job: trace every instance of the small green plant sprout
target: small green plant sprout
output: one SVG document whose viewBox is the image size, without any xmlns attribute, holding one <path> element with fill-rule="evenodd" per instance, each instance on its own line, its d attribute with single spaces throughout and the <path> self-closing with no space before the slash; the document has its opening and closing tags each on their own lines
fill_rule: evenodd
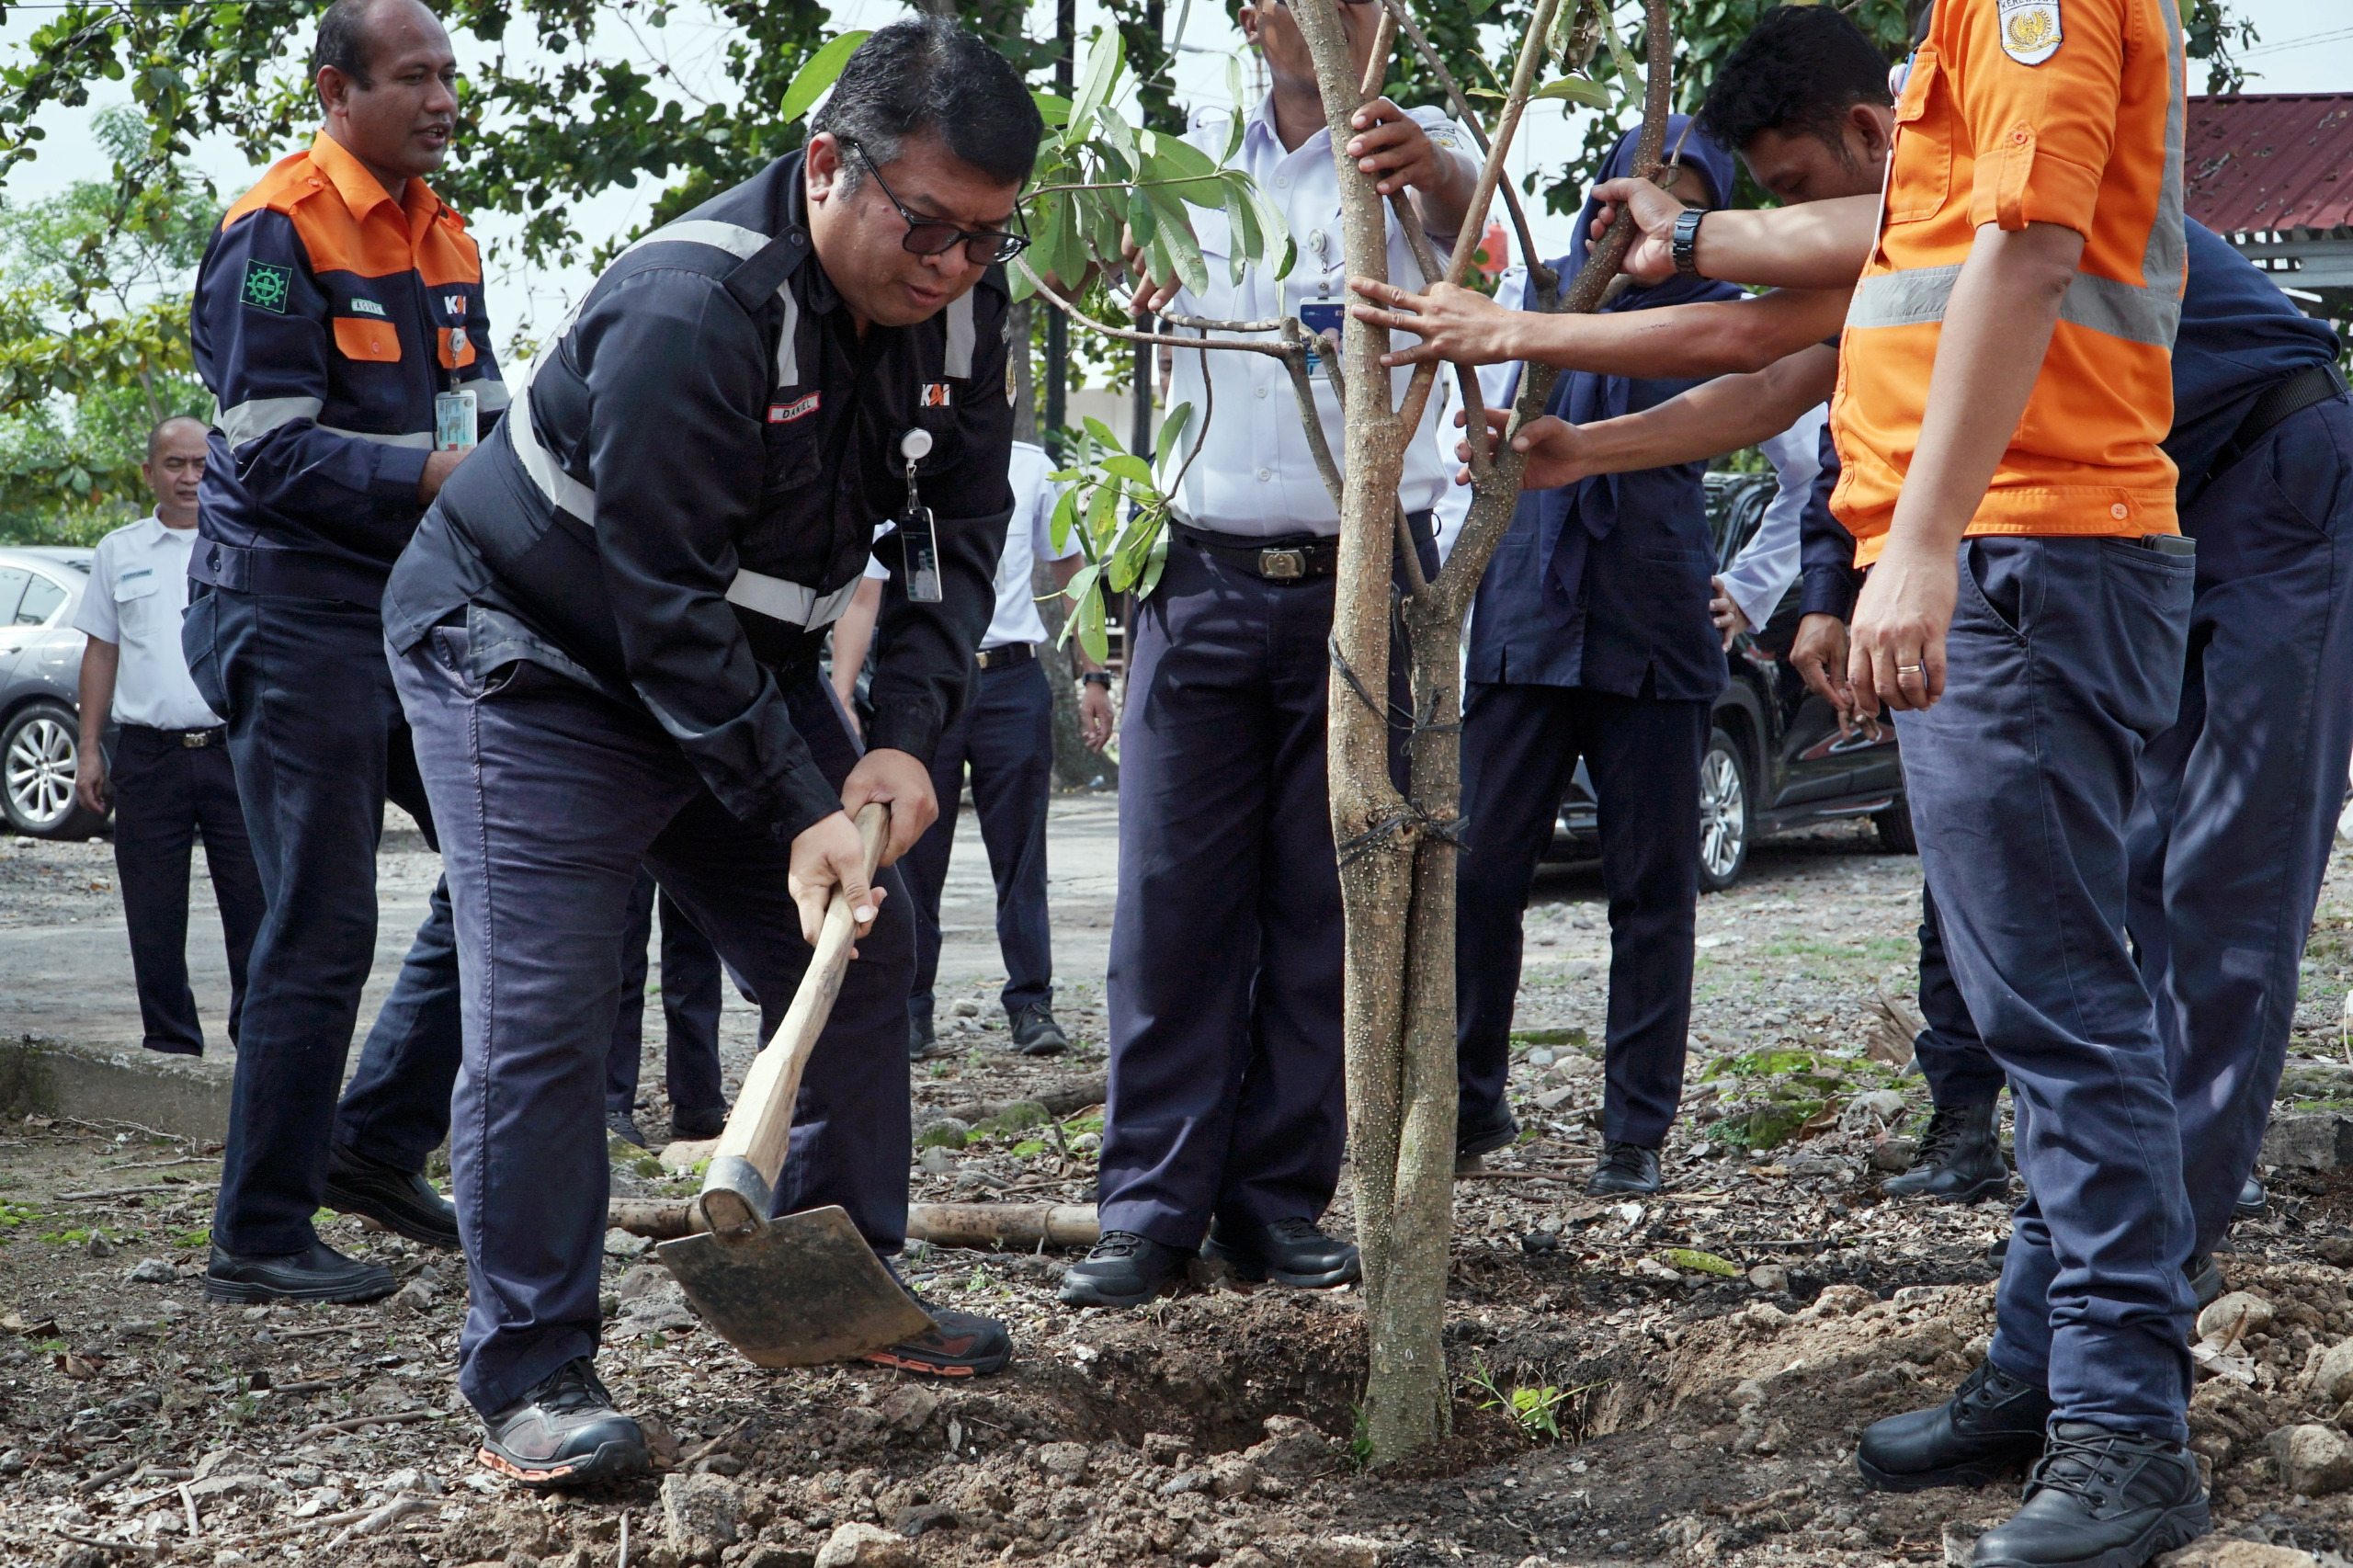
<svg viewBox="0 0 2353 1568">
<path fill-rule="evenodd" d="M 1670 1248 L 1662 1255 L 1664 1261 L 1679 1270 L 1688 1273 L 1702 1273 L 1728 1278 L 1740 1277 L 1742 1271 L 1738 1265 L 1715 1255 L 1691 1248 Z"/>
<path fill-rule="evenodd" d="M 1516 1386 L 1506 1392 L 1498 1386 L 1491 1370 L 1482 1363 L 1470 1374 L 1469 1382 L 1483 1397 L 1476 1401 L 1480 1409 L 1502 1409 L 1515 1420 L 1529 1438 L 1555 1442 L 1563 1438 L 1560 1424 L 1561 1408 L 1581 1392 L 1550 1385 L 1540 1387 Z"/>
</svg>

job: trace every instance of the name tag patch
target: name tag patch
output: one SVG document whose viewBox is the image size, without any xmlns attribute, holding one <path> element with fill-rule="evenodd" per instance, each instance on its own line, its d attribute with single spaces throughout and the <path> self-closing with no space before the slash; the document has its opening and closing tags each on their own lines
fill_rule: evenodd
<svg viewBox="0 0 2353 1568">
<path fill-rule="evenodd" d="M 935 383 L 924 383 L 921 388 L 920 405 L 926 407 L 945 407 L 950 405 L 950 388 L 947 382 Z"/>
<path fill-rule="evenodd" d="M 2063 40 L 2059 0 L 1999 0 L 1998 17 L 2001 46 L 2008 56 L 2022 64 L 2037 65 L 2054 55 Z"/>
<path fill-rule="evenodd" d="M 352 310 L 358 313 L 370 314 L 381 318 L 386 316 L 386 312 L 381 304 L 371 300 L 355 297 L 351 302 Z"/>
<path fill-rule="evenodd" d="M 770 404 L 766 417 L 769 424 L 781 424 L 793 422 L 817 411 L 820 405 L 821 392 L 813 392 L 802 397 L 787 403 Z"/>
</svg>

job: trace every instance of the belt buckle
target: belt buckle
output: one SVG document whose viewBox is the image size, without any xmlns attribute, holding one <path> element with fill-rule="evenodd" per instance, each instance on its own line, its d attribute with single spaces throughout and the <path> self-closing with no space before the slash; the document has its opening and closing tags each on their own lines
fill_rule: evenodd
<svg viewBox="0 0 2353 1568">
<path fill-rule="evenodd" d="M 1302 549 L 1295 548 L 1271 549 L 1261 549 L 1258 554 L 1258 572 L 1262 578 L 1272 581 L 1296 581 L 1307 574 L 1307 552 Z"/>
<path fill-rule="evenodd" d="M 994 650 L 977 650 L 976 654 L 978 667 L 983 670 L 992 667 Z"/>
<path fill-rule="evenodd" d="M 209 732 L 201 731 L 187 731 L 180 733 L 180 744 L 184 749 L 201 749 L 210 745 L 211 737 Z"/>
</svg>

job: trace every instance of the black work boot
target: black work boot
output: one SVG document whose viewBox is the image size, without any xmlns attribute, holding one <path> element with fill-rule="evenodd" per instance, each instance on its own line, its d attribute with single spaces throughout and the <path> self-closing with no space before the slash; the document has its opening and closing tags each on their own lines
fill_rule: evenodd
<svg viewBox="0 0 2353 1568">
<path fill-rule="evenodd" d="M 1329 1289 L 1360 1278 L 1359 1251 L 1354 1244 L 1329 1237 L 1306 1218 L 1287 1218 L 1266 1224 L 1214 1219 L 1202 1256 L 1229 1263 L 1245 1278 L 1302 1289 Z"/>
<path fill-rule="evenodd" d="M 978 1314 L 936 1306 L 902 1283 L 902 1288 L 934 1321 L 934 1326 L 913 1338 L 864 1356 L 865 1362 L 916 1375 L 954 1379 L 993 1375 L 1004 1369 L 1013 1356 L 1011 1336 L 1001 1321 Z"/>
<path fill-rule="evenodd" d="M 1893 1197 L 1926 1196 L 1941 1202 L 1972 1204 L 2006 1194 L 2010 1174 L 1995 1136 L 1996 1104 L 1989 1102 L 1977 1106 L 1937 1107 L 1910 1169 L 1881 1183 L 1881 1190 Z"/>
<path fill-rule="evenodd" d="M 2220 1297 L 2224 1289 L 2224 1282 L 2218 1265 L 2211 1254 L 2195 1254 L 2184 1264 L 2184 1272 L 2191 1288 L 2197 1307 L 2201 1311 Z"/>
<path fill-rule="evenodd" d="M 1858 1469 L 1870 1486 L 1882 1491 L 1908 1492 L 1945 1486 L 1983 1486 L 2011 1467 L 2031 1462 L 2043 1449 L 2044 1428 L 2053 1408 L 2045 1391 L 2002 1372 L 1988 1360 L 1972 1371 L 1944 1405 L 1886 1418 L 1871 1425 L 1862 1436 L 1857 1457 Z"/>
<path fill-rule="evenodd" d="M 2251 1175 L 2244 1184 L 2234 1202 L 2234 1218 L 2258 1218 L 2266 1212 L 2268 1206 L 2268 1193 L 2260 1181 Z"/>
<path fill-rule="evenodd" d="M 1040 1000 L 1008 1012 L 1008 1024 L 1015 1050 L 1024 1056 L 1041 1057 L 1060 1055 L 1069 1049 L 1070 1043 L 1064 1032 L 1052 1015 L 1050 1003 Z"/>
<path fill-rule="evenodd" d="M 609 1137 L 619 1139 L 642 1150 L 649 1148 L 648 1141 L 636 1122 L 632 1112 L 628 1110 L 608 1110 L 606 1115 L 606 1124 Z"/>
<path fill-rule="evenodd" d="M 637 1422 L 617 1410 L 586 1357 L 569 1361 L 531 1390 L 518 1404 L 486 1420 L 486 1433 L 476 1456 L 480 1463 L 529 1487 L 574 1487 L 642 1474 L 650 1468 L 645 1442 Z"/>
<path fill-rule="evenodd" d="M 1498 1104 L 1490 1112 L 1472 1118 L 1458 1118 L 1457 1165 L 1478 1160 L 1483 1154 L 1510 1147 L 1517 1142 L 1521 1130 L 1506 1104 Z"/>
<path fill-rule="evenodd" d="M 919 1013 L 910 1006 L 908 1052 L 911 1061 L 921 1061 L 932 1055 L 938 1048 L 934 1020 L 928 1007 Z"/>
<path fill-rule="evenodd" d="M 213 1244 L 204 1282 L 204 1295 L 210 1301 L 240 1302 L 311 1301 L 353 1304 L 374 1301 L 392 1294 L 398 1286 L 392 1273 L 380 1266 L 346 1256 L 315 1239 L 307 1251 L 288 1255 L 237 1255 Z"/>
<path fill-rule="evenodd" d="M 1134 1233 L 1116 1230 L 1104 1233 L 1085 1259 L 1066 1270 L 1058 1291 L 1062 1301 L 1075 1305 L 1129 1307 L 1150 1301 L 1182 1275 L 1188 1255 Z"/>
<path fill-rule="evenodd" d="M 460 1245 L 454 1206 L 423 1176 L 371 1158 L 339 1143 L 331 1143 L 324 1203 L 340 1212 L 367 1216 L 409 1240 L 443 1250 L 455 1251 Z"/>
<path fill-rule="evenodd" d="M 2053 1422 L 2043 1456 L 2029 1473 L 2019 1511 L 1979 1539 L 1971 1561 L 1974 1568 L 2136 1568 L 2211 1531 L 2210 1506 L 2194 1457 L 2185 1446 L 2084 1422 Z"/>
<path fill-rule="evenodd" d="M 1625 1142 L 1609 1141 L 1585 1189 L 1588 1196 L 1643 1195 L 1655 1194 L 1663 1189 L 1658 1150 Z"/>
<path fill-rule="evenodd" d="M 673 1107 L 670 1117 L 669 1141 L 707 1141 L 718 1138 L 724 1131 L 729 1112 L 724 1105 L 714 1108 L 687 1108 Z"/>
</svg>

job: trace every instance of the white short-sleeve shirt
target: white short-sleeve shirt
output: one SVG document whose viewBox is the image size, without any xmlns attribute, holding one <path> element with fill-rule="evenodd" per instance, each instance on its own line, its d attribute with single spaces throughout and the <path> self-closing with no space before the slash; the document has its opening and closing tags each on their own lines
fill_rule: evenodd
<svg viewBox="0 0 2353 1568">
<path fill-rule="evenodd" d="M 979 646 L 983 650 L 1047 641 L 1048 633 L 1037 607 L 1032 571 L 1037 561 L 1062 561 L 1081 552 L 1074 532 L 1058 551 L 1051 538 L 1051 520 L 1063 488 L 1051 478 L 1053 461 L 1040 445 L 1015 440 L 1011 447 L 1008 478 L 1015 502 L 995 583 L 995 603 L 992 621 Z M 871 556 L 864 575 L 879 580 L 892 574 L 888 560 L 896 547 Z"/>
<path fill-rule="evenodd" d="M 167 528 L 153 514 L 104 536 L 95 551 L 89 584 L 74 617 L 74 625 L 93 638 L 118 644 L 120 651 L 111 713 L 116 722 L 171 730 L 210 729 L 223 722 L 207 705 L 191 681 L 181 641 L 181 626 L 188 601 L 188 567 L 198 530 Z"/>
<path fill-rule="evenodd" d="M 1202 451 L 1188 472 L 1178 506 L 1188 521 L 1213 532 L 1256 538 L 1337 534 L 1338 518 L 1311 452 L 1287 369 L 1271 356 L 1231 351 L 1189 352 L 1178 347 L 1175 354 L 1169 406 L 1190 403 Z M 1246 268 L 1239 283 L 1231 280 L 1229 221 L 1222 210 L 1188 208 L 1210 277 L 1206 299 L 1182 290 L 1170 307 L 1176 313 L 1227 320 L 1270 320 L 1297 313 L 1303 301 L 1346 302 L 1348 268 L 1342 252 L 1340 199 L 1328 131 L 1319 130 L 1291 152 L 1280 143 L 1269 98 L 1249 118 L 1235 162 L 1284 215 L 1299 252 L 1290 274 L 1279 282 L 1263 267 Z M 1448 404 L 1435 391 L 1405 452 L 1400 495 L 1408 512 L 1431 508 L 1450 483 L 1452 470 L 1441 460 L 1433 433 Z M 1425 107 L 1408 111 L 1444 155 L 1470 162 L 1472 139 L 1442 111 Z M 1388 275 L 1400 288 L 1419 289 L 1425 281 L 1392 211 L 1388 218 Z M 1336 461 L 1343 461 L 1343 412 L 1325 375 L 1314 375 L 1316 404 Z M 1216 156 L 1227 142 L 1227 110 L 1199 112 L 1185 140 Z M 1392 371 L 1392 399 L 1403 396 L 1412 368 Z M 1431 235 L 1432 244 L 1443 256 L 1453 236 Z M 1399 333 L 1399 347 L 1415 339 Z"/>
</svg>

